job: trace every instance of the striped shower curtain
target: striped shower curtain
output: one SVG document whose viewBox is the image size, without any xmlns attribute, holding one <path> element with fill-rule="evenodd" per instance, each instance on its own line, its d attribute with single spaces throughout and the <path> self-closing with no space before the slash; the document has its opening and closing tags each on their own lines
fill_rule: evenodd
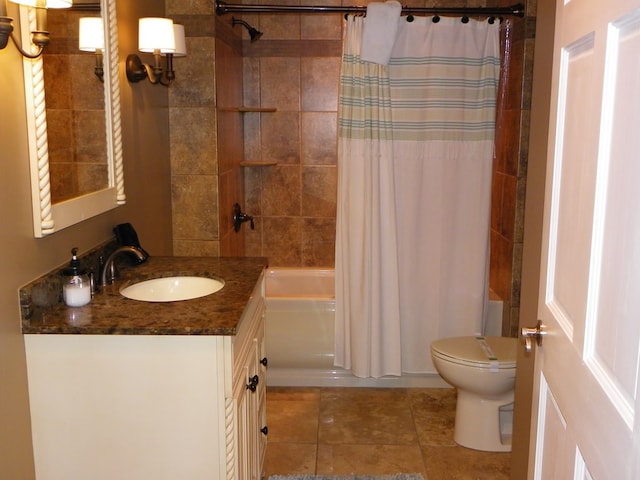
<svg viewBox="0 0 640 480">
<path fill-rule="evenodd" d="M 411 22 L 401 20 L 388 67 L 361 61 L 359 54 L 364 18 L 349 16 L 345 33 L 340 91 L 338 161 L 338 199 L 336 249 L 336 322 L 335 363 L 362 377 L 435 372 L 430 356 L 430 342 L 443 337 L 480 333 L 486 304 L 488 270 L 490 197 L 496 98 L 499 73 L 499 25 L 471 20 L 465 24 L 454 18 L 441 18 L 437 24 L 422 16 Z"/>
</svg>

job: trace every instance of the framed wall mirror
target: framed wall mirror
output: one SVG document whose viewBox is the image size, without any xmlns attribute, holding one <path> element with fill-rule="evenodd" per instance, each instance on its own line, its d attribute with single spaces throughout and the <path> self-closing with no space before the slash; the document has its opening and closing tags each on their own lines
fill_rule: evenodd
<svg viewBox="0 0 640 480">
<path fill-rule="evenodd" d="M 35 237 L 43 237 L 114 208 L 125 203 L 122 152 L 118 63 L 118 43 L 115 0 L 87 1 L 74 2 L 74 10 L 81 9 L 84 4 L 91 15 L 101 17 L 104 25 L 103 84 L 94 74 L 92 53 L 80 52 L 77 39 L 78 23 L 65 17 L 57 22 L 55 10 L 48 10 L 52 42 L 42 56 L 34 60 L 24 59 L 24 71 L 28 129 L 34 233 Z M 35 29 L 36 16 L 33 8 L 20 6 L 20 18 L 23 45 L 30 45 L 30 31 Z M 55 44 L 56 28 L 65 36 L 65 41 Z M 70 18 L 80 19 L 77 10 Z M 52 57 L 46 57 L 49 49 Z M 69 54 L 65 59 L 65 48 Z"/>
</svg>

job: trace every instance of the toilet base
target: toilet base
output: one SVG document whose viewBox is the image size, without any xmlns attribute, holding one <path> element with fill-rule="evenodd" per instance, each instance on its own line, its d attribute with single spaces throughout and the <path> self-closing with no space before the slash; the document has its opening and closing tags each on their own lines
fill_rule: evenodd
<svg viewBox="0 0 640 480">
<path fill-rule="evenodd" d="M 454 435 L 454 441 L 461 446 L 477 450 L 495 452 L 511 452 L 511 426 L 503 423 L 502 434 L 501 433 L 499 408 L 512 403 L 514 396 L 513 391 L 491 398 L 484 398 L 458 389 Z"/>
</svg>

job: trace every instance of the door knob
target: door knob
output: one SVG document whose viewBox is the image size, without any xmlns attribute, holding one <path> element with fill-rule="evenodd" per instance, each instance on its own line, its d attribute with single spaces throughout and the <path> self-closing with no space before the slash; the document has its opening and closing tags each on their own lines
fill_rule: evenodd
<svg viewBox="0 0 640 480">
<path fill-rule="evenodd" d="M 528 353 L 532 351 L 534 339 L 537 345 L 537 346 L 541 346 L 544 335 L 547 333 L 543 327 L 542 321 L 539 319 L 535 327 L 523 327 L 521 330 L 521 334 L 525 341 L 525 351 Z"/>
</svg>

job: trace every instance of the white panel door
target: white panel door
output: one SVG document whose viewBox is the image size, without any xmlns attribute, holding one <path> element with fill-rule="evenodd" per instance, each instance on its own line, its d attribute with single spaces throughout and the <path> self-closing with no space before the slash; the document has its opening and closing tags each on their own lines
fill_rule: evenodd
<svg viewBox="0 0 640 480">
<path fill-rule="evenodd" d="M 529 467 L 529 477 L 537 479 L 640 479 L 640 403 L 638 394 L 640 339 L 640 0 L 557 0 L 553 78 L 553 88 L 548 156 L 540 295 L 538 311 L 546 332 L 541 348 L 537 349 L 533 428 L 536 450 Z"/>
</svg>

